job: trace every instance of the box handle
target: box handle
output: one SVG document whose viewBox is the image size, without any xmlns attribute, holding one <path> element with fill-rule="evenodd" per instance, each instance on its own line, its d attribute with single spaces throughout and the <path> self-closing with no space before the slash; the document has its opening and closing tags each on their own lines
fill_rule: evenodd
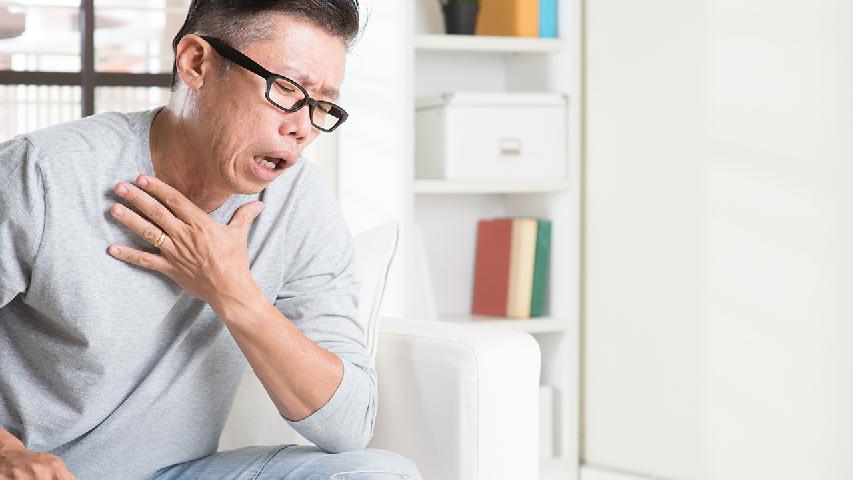
<svg viewBox="0 0 853 480">
<path fill-rule="evenodd" d="M 522 143 L 520 139 L 514 138 L 503 138 L 499 140 L 499 144 L 500 152 L 502 156 L 517 156 L 521 155 Z"/>
</svg>

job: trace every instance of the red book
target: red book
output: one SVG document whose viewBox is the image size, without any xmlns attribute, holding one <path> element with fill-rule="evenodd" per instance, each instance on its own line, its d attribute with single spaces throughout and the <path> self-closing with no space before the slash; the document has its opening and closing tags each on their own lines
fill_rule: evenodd
<svg viewBox="0 0 853 480">
<path fill-rule="evenodd" d="M 472 313 L 478 315 L 506 316 L 508 303 L 511 248 L 513 231 L 513 219 L 495 219 L 493 220 L 482 220 L 478 222 Z"/>
</svg>

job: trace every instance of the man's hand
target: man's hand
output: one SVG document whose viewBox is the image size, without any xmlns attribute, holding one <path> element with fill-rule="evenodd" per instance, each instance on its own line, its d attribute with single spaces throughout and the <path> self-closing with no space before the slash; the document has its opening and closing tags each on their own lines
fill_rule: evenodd
<svg viewBox="0 0 853 480">
<path fill-rule="evenodd" d="M 0 480 L 76 480 L 75 476 L 71 474 L 61 459 L 53 454 L 31 451 L 21 446 L 9 446 L 0 448 Z"/>
<path fill-rule="evenodd" d="M 240 206 L 229 225 L 221 225 L 174 188 L 155 177 L 142 175 L 136 178 L 136 186 L 122 181 L 114 188 L 117 194 L 127 200 L 148 218 L 142 216 L 120 204 L 115 205 L 110 209 L 113 216 L 143 238 L 160 249 L 161 255 L 141 251 L 122 245 L 111 245 L 108 252 L 124 261 L 162 273 L 176 282 L 186 291 L 210 304 L 214 309 L 224 301 L 245 296 L 246 289 L 255 286 L 249 267 L 247 241 L 249 226 L 263 208 L 263 202 L 251 202 Z M 166 235 L 157 246 L 162 232 Z"/>
</svg>

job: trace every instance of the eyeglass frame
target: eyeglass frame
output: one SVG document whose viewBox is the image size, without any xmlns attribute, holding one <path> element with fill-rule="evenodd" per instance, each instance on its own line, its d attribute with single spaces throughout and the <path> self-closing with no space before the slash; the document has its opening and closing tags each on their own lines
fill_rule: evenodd
<svg viewBox="0 0 853 480">
<path fill-rule="evenodd" d="M 348 114 L 344 109 L 335 103 L 311 98 L 306 89 L 299 83 L 286 76 L 271 72 L 246 55 L 219 39 L 214 37 L 201 35 L 200 38 L 208 42 L 219 55 L 228 60 L 265 79 L 266 83 L 265 98 L 274 106 L 288 113 L 293 113 L 301 109 L 307 104 L 309 108 L 309 120 L 314 127 L 324 132 L 332 132 L 347 120 Z M 277 103 L 270 98 L 270 90 L 275 80 L 280 78 L 285 80 L 296 86 L 304 94 L 304 99 L 296 102 L 293 107 L 287 108 Z M 339 110 L 341 114 L 337 123 L 328 129 L 321 127 L 313 121 L 314 109 L 318 103 L 328 104 Z"/>
</svg>

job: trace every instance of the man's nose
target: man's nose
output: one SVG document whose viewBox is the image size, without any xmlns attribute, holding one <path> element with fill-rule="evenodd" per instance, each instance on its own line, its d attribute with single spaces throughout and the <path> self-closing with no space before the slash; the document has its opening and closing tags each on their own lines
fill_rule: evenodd
<svg viewBox="0 0 853 480">
<path fill-rule="evenodd" d="M 297 141 L 301 141 L 309 136 L 313 127 L 310 120 L 310 107 L 306 105 L 295 112 L 285 113 L 283 122 L 280 127 L 280 134 L 284 136 L 294 136 Z"/>
</svg>

